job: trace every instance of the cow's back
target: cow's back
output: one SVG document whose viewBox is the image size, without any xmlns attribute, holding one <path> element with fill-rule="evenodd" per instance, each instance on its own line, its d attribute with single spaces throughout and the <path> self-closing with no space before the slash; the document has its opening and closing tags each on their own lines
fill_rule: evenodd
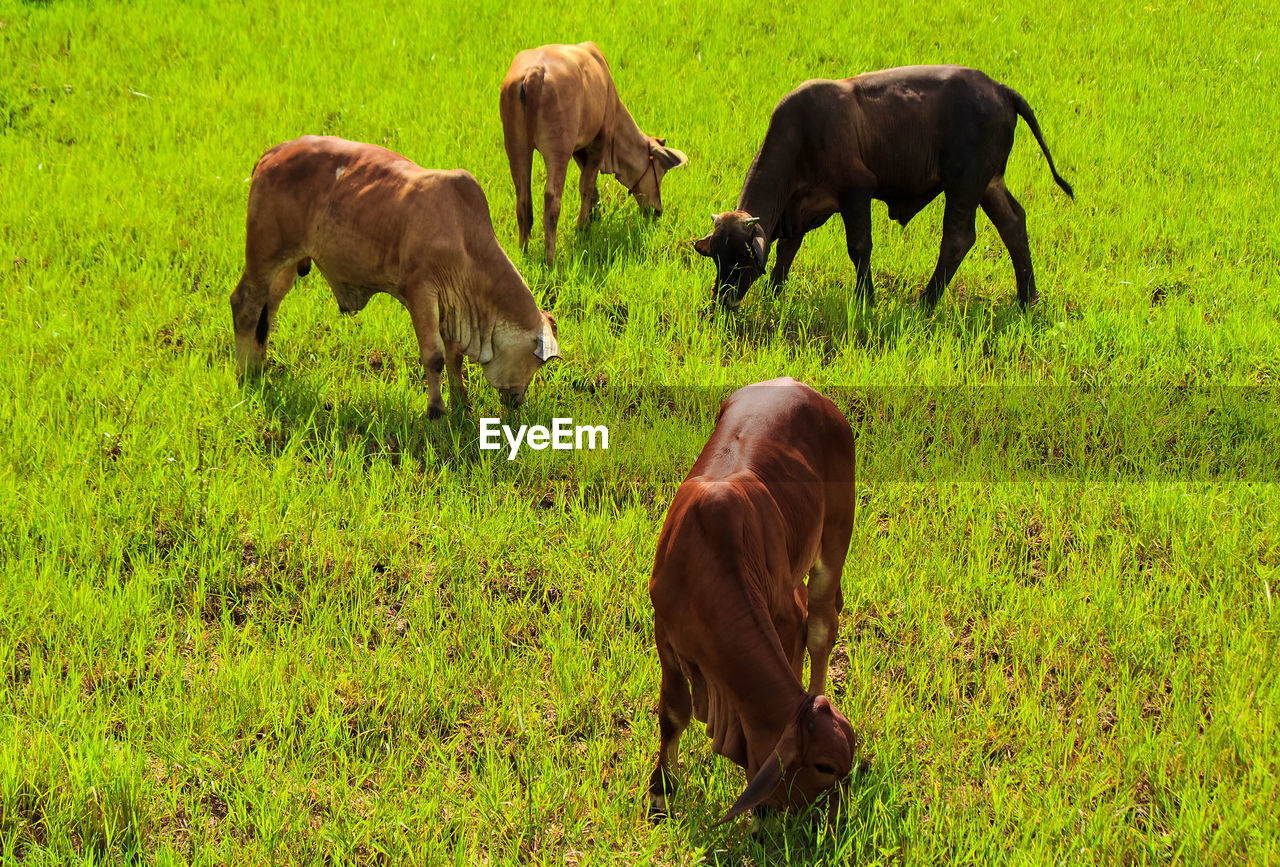
<svg viewBox="0 0 1280 867">
<path fill-rule="evenodd" d="M 386 148 L 325 136 L 308 136 L 273 147 L 260 159 L 254 171 L 249 204 L 250 238 L 263 234 L 254 228 L 276 229 L 290 248 L 287 254 L 311 256 L 331 282 L 391 291 L 426 268 L 444 273 L 465 271 L 472 261 L 493 258 L 498 248 L 484 194 L 473 176 L 464 170 L 429 170 Z"/>
<path fill-rule="evenodd" d="M 877 178 L 881 192 L 889 196 L 917 193 L 938 187 L 948 174 L 963 167 L 978 144 L 994 137 L 1006 151 L 1011 144 L 1017 117 L 1006 89 L 981 71 L 963 66 L 942 65 L 904 67 L 867 73 L 845 80 L 858 123 L 859 154 Z M 959 160 L 960 167 L 947 164 Z"/>
<path fill-rule="evenodd" d="M 502 86 L 503 92 L 516 92 L 523 111 L 533 111 L 532 143 L 542 154 L 567 148 L 570 153 L 588 145 L 611 123 L 617 96 L 607 61 L 594 42 L 576 44 L 551 44 L 521 51 L 515 57 Z M 527 105 L 521 87 L 526 76 L 535 69 L 540 71 L 542 77 L 538 105 Z M 516 100 L 507 99 L 503 104 L 515 106 Z"/>
<path fill-rule="evenodd" d="M 803 82 L 779 101 L 770 122 L 770 135 L 795 138 L 789 150 L 800 174 L 799 184 L 835 190 L 847 185 L 871 185 L 888 201 L 940 191 L 947 161 L 958 147 L 966 157 L 975 140 L 994 136 L 1011 139 L 1017 118 L 1005 87 L 978 70 L 954 65 L 901 67 L 871 72 L 840 80 L 816 79 Z"/>
<path fill-rule="evenodd" d="M 793 580 L 812 564 L 831 500 L 846 506 L 851 520 L 854 476 L 854 442 L 848 422 L 831 401 L 794 378 L 781 378 L 741 388 L 724 402 L 713 433 L 674 497 L 660 535 L 649 592 L 659 617 L 707 619 L 720 607 L 726 581 L 757 583 L 745 591 L 768 608 L 775 622 L 792 618 L 797 601 L 792 594 Z"/>
<path fill-rule="evenodd" d="M 807 385 L 787 376 L 743 387 L 733 393 L 723 404 L 712 436 L 690 472 L 691 476 L 715 477 L 749 468 L 769 489 L 788 484 L 820 484 L 827 481 L 853 481 L 853 436 L 847 420 L 831 401 Z"/>
<path fill-rule="evenodd" d="M 308 206 L 317 201 L 328 201 L 332 195 L 352 185 L 357 175 L 361 187 L 403 188 L 428 172 L 407 158 L 385 148 L 328 136 L 309 135 L 276 145 L 261 156 L 254 168 L 250 193 L 251 210 L 254 198 L 269 195 L 275 198 L 284 196 Z"/>
</svg>

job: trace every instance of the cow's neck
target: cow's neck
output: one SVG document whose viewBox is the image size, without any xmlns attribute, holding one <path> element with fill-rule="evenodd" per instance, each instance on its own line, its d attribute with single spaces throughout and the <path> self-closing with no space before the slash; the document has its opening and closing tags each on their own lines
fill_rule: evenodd
<svg viewBox="0 0 1280 867">
<path fill-rule="evenodd" d="M 798 709 L 808 698 L 807 693 L 781 652 L 762 654 L 758 653 L 745 657 L 749 664 L 738 668 L 730 675 L 731 681 L 727 686 L 735 698 L 747 751 L 745 766 L 751 774 L 768 758 L 784 728 L 795 716 Z"/>
<path fill-rule="evenodd" d="M 740 593 L 722 598 L 721 622 L 733 622 L 737 627 L 722 636 L 719 656 L 734 662 L 718 671 L 708 672 L 733 698 L 748 748 L 747 766 L 753 770 L 767 757 L 782 730 L 807 698 L 807 693 L 791 666 L 787 655 L 791 649 L 779 643 L 794 636 L 778 636 L 770 611 L 776 604 L 794 605 L 791 588 L 778 588 L 775 581 L 763 576 L 757 582 L 744 573 L 753 570 L 744 557 L 735 567 L 746 580 L 740 586 Z M 784 592 L 788 599 L 770 599 L 771 593 Z"/>
<path fill-rule="evenodd" d="M 609 166 L 602 169 L 615 175 L 619 181 L 630 187 L 639 180 L 639 176 L 630 177 L 633 172 L 629 167 L 641 166 L 646 167 L 649 148 L 648 140 L 624 105 L 619 100 L 615 117 L 613 134 L 607 159 Z"/>
<path fill-rule="evenodd" d="M 488 275 L 490 279 L 479 280 L 466 285 L 446 285 L 441 288 L 441 336 L 457 342 L 466 356 L 475 363 L 483 357 L 492 356 L 494 332 L 500 321 L 510 327 L 529 332 L 541 329 L 541 312 L 530 290 L 507 255 L 498 247 L 490 262 L 479 266 L 478 273 Z"/>
<path fill-rule="evenodd" d="M 771 126 L 759 151 L 749 168 L 738 203 L 737 209 L 758 218 L 767 238 L 771 242 L 775 239 L 792 183 L 796 159 L 796 149 L 791 135 L 779 133 Z"/>
</svg>

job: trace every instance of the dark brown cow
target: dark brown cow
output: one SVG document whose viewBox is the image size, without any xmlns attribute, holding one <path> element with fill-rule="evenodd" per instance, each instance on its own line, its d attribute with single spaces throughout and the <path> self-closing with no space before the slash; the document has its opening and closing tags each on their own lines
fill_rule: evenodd
<svg viewBox="0 0 1280 867">
<path fill-rule="evenodd" d="M 665 172 L 688 162 L 683 152 L 665 147 L 665 140 L 643 134 L 619 98 L 607 62 L 594 42 L 586 42 L 576 45 L 548 45 L 519 52 L 501 85 L 500 107 L 505 145 L 517 196 L 517 219 L 521 249 L 526 249 L 533 221 L 531 178 L 533 150 L 541 152 L 546 168 L 543 223 L 547 264 L 553 262 L 562 194 L 570 158 L 576 159 L 581 171 L 578 228 L 586 227 L 598 203 L 597 173 L 614 174 L 642 208 L 656 215 L 661 213 L 660 183 Z"/>
<path fill-rule="evenodd" d="M 245 271 L 231 298 L 238 361 L 242 370 L 261 364 L 279 304 L 292 286 L 294 273 L 305 276 L 313 260 L 330 285 L 342 313 L 358 313 L 375 293 L 386 292 L 402 302 L 410 314 L 429 382 L 431 418 L 445 412 L 439 381 L 447 360 L 454 406 L 466 406 L 462 356 L 481 365 L 486 378 L 509 405 L 520 405 L 533 376 L 545 361 L 559 355 L 554 318 L 540 310 L 531 292 L 495 238 L 485 197 L 477 181 L 466 171 L 430 171 L 385 148 L 328 137 L 308 136 L 278 145 L 265 153 L 254 168 L 248 203 Z"/>
<path fill-rule="evenodd" d="M 1020 301 L 1024 306 L 1038 299 L 1022 208 L 1005 187 L 1004 173 L 1019 116 L 1026 122 L 1044 153 L 1054 180 L 1071 197 L 1073 189 L 1057 172 L 1031 107 L 1019 93 L 976 70 L 957 66 L 915 66 L 873 72 L 840 81 L 809 80 L 785 96 L 775 108 L 763 143 L 749 170 L 735 211 L 716 215 L 712 232 L 694 244 L 698 252 L 713 259 L 718 269 L 713 294 L 724 305 L 736 309 L 751 283 L 764 273 L 770 244 L 779 242 L 771 279 L 775 287 L 785 279 L 805 233 L 822 225 L 832 214 L 840 213 L 844 220 L 848 253 L 856 268 L 858 290 L 872 304 L 870 200 L 885 201 L 890 217 L 904 225 L 940 193 L 946 194 L 941 249 L 936 269 L 920 298 L 929 309 L 936 304 L 975 239 L 975 213 L 980 206 L 996 227 L 1012 258 Z"/>
<path fill-rule="evenodd" d="M 648 790 L 650 816 L 665 816 L 679 740 L 692 715 L 706 724 L 713 750 L 745 768 L 750 783 L 721 822 L 756 806 L 801 807 L 834 790 L 853 767 L 854 734 L 849 722 L 824 695 L 828 662 L 842 605 L 841 576 L 852 533 L 855 467 L 854 439 L 848 422 L 830 400 L 791 378 L 783 378 L 744 387 L 725 400 L 712 435 L 672 501 L 659 541 L 649 588 L 655 616 L 655 635 L 662 676 L 658 711 L 661 745 Z M 805 648 L 812 664 L 808 692 L 801 683 Z"/>
</svg>

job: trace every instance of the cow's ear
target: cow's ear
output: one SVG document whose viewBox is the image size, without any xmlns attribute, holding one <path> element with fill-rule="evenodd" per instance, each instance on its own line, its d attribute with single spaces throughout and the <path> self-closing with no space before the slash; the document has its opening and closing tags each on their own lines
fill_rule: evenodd
<svg viewBox="0 0 1280 867">
<path fill-rule="evenodd" d="M 786 766 L 795 762 L 798 755 L 797 729 L 794 721 L 787 726 L 774 750 L 729 810 L 716 824 L 718 826 L 730 821 L 763 802 L 771 795 L 783 778 Z"/>
<path fill-rule="evenodd" d="M 545 362 L 553 358 L 561 358 L 556 333 L 556 327 L 554 319 L 544 312 L 541 332 L 538 336 L 534 351 L 535 356 L 541 361 Z"/>
<path fill-rule="evenodd" d="M 657 161 L 661 168 L 667 171 L 688 164 L 688 157 L 682 152 L 674 148 L 658 147 L 653 149 L 652 154 Z"/>
<path fill-rule="evenodd" d="M 703 256 L 712 256 L 711 243 L 712 235 L 708 234 L 694 242 L 694 249 Z"/>
</svg>

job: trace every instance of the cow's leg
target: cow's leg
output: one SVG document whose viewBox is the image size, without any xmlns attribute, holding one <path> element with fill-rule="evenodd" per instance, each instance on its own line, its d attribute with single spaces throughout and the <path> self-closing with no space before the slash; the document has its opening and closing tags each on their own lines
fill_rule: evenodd
<svg viewBox="0 0 1280 867">
<path fill-rule="evenodd" d="M 522 136 L 505 136 L 505 144 L 512 178 L 516 193 L 516 214 L 519 242 L 522 252 L 526 250 L 533 223 L 532 200 L 532 157 L 534 150 L 532 142 L 527 141 Z"/>
<path fill-rule="evenodd" d="M 962 198 L 948 193 L 944 209 L 942 238 L 938 263 L 930 280 L 921 294 L 920 299 L 928 309 L 932 309 L 941 297 L 976 238 L 975 223 L 977 201 L 966 196 Z"/>
<path fill-rule="evenodd" d="M 429 392 L 428 418 L 437 419 L 445 413 L 445 407 L 441 391 L 441 376 L 445 366 L 446 348 L 439 329 L 439 304 L 435 286 L 420 283 L 403 286 L 402 290 L 419 345 L 421 361 L 425 370 Z"/>
<path fill-rule="evenodd" d="M 264 359 L 266 346 L 280 302 L 292 286 L 297 266 L 291 261 L 265 271 L 247 266 L 231 298 L 237 358 L 242 370 L 261 364 Z"/>
<path fill-rule="evenodd" d="M 874 305 L 874 290 L 870 267 L 872 247 L 871 218 L 871 200 L 869 196 L 861 195 L 852 195 L 841 200 L 841 214 L 845 227 L 847 252 L 855 268 L 855 292 L 868 308 Z"/>
<path fill-rule="evenodd" d="M 450 403 L 455 410 L 464 409 L 469 405 L 463 372 L 463 352 L 460 344 L 454 341 L 446 341 L 445 345 L 446 359 L 451 398 Z"/>
<path fill-rule="evenodd" d="M 843 567 L 843 555 L 836 557 L 832 551 L 828 553 L 837 561 L 833 563 L 820 558 L 814 563 L 809 572 L 809 612 L 806 627 L 806 644 L 810 659 L 810 671 L 809 692 L 816 695 L 825 693 L 829 657 L 838 632 L 838 618 L 843 606 L 841 579 Z"/>
<path fill-rule="evenodd" d="M 1011 257 L 1015 273 L 1018 299 L 1024 307 L 1037 301 L 1038 293 L 1034 277 L 1026 228 L 1025 211 L 1006 188 L 1002 177 L 996 177 L 988 186 L 981 200 L 981 207 L 996 228 Z"/>
<path fill-rule="evenodd" d="M 807 644 L 807 628 L 809 604 L 808 599 L 808 589 L 805 583 L 801 582 L 794 590 L 793 594 L 795 601 L 798 618 L 796 622 L 790 630 L 795 636 L 793 646 L 789 648 L 791 665 L 797 680 L 802 680 L 804 657 Z"/>
<path fill-rule="evenodd" d="M 791 265 L 801 245 L 804 232 L 795 236 L 778 241 L 775 250 L 775 261 L 770 276 L 771 287 L 775 294 L 780 287 L 787 279 Z"/>
<path fill-rule="evenodd" d="M 667 798 L 675 793 L 677 784 L 674 775 L 674 767 L 677 761 L 679 740 L 690 720 L 692 708 L 689 686 L 674 654 L 660 630 L 656 634 L 661 673 L 661 681 L 658 711 L 660 745 L 657 763 L 651 775 L 648 790 L 648 816 L 654 820 L 664 818 L 668 812 Z"/>
<path fill-rule="evenodd" d="M 579 230 L 583 229 L 597 216 L 599 199 L 597 180 L 602 158 L 601 153 L 588 149 L 584 149 L 575 153 L 574 157 L 581 170 L 579 188 L 581 200 L 577 224 Z"/>
<path fill-rule="evenodd" d="M 267 334 L 274 330 L 274 324 L 277 311 L 283 299 L 292 287 L 297 275 L 297 264 L 291 262 L 280 269 L 275 275 L 271 282 L 265 311 L 267 322 Z M 266 341 L 265 336 L 259 342 L 265 346 Z"/>
<path fill-rule="evenodd" d="M 807 647 L 810 657 L 810 673 L 809 692 L 816 695 L 826 692 L 826 679 L 830 654 L 838 633 L 838 619 L 843 607 L 842 574 L 852 535 L 855 507 L 854 465 L 851 458 L 846 467 L 838 466 L 832 468 L 824 485 L 825 513 L 817 558 L 809 572 L 808 595 Z"/>
<path fill-rule="evenodd" d="M 270 278 L 261 276 L 247 266 L 230 298 L 232 310 L 236 360 L 241 372 L 261 365 L 265 355 L 265 346 L 269 331 L 268 305 Z"/>
<path fill-rule="evenodd" d="M 549 266 L 553 263 L 556 243 L 556 233 L 560 215 L 561 201 L 570 156 L 552 153 L 544 154 L 547 172 L 544 199 L 544 213 L 543 217 L 545 238 L 546 261 Z"/>
</svg>

